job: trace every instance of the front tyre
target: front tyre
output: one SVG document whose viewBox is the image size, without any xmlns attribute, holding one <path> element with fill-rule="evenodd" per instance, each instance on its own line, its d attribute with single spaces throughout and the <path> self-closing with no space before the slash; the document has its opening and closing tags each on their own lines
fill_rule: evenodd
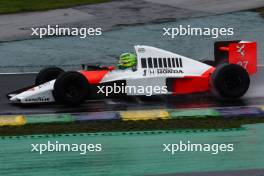
<svg viewBox="0 0 264 176">
<path fill-rule="evenodd" d="M 242 97 L 247 91 L 249 88 L 250 82 L 250 78 L 248 73 L 242 66 L 234 64 L 223 64 L 216 68 L 214 72 L 211 77 L 211 84 L 213 92 L 220 96 L 221 97 L 229 99 L 234 99 Z"/>
<path fill-rule="evenodd" d="M 53 94 L 56 101 L 57 102 L 67 105 L 71 105 L 76 106 L 74 105 L 79 105 L 84 102 L 87 97 L 88 92 L 89 84 L 87 80 L 81 73 L 72 71 L 71 72 L 67 72 L 59 76 L 56 81 L 54 85 L 54 89 Z"/>
</svg>

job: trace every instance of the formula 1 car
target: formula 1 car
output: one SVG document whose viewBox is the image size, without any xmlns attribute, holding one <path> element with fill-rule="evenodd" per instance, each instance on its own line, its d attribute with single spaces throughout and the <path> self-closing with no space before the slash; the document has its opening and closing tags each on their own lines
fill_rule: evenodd
<svg viewBox="0 0 264 176">
<path fill-rule="evenodd" d="M 125 69 L 118 69 L 112 66 L 108 67 L 84 65 L 80 71 L 70 71 L 66 72 L 59 68 L 55 67 L 46 68 L 39 72 L 36 78 L 35 85 L 12 92 L 7 95 L 11 102 L 26 104 L 29 103 L 41 103 L 54 102 L 69 105 L 79 105 L 86 100 L 93 99 L 102 96 L 106 96 L 98 89 L 120 86 L 139 86 L 143 87 L 158 86 L 161 91 L 165 85 L 166 91 L 155 92 L 152 94 L 171 94 L 175 95 L 180 94 L 186 94 L 202 92 L 211 92 L 216 95 L 225 99 L 236 99 L 242 97 L 248 90 L 250 83 L 250 75 L 257 73 L 257 53 L 256 55 L 257 46 L 256 42 L 238 41 L 223 41 L 216 42 L 214 47 L 215 55 L 214 61 L 199 61 L 192 59 L 167 51 L 153 47 L 139 45 L 135 47 L 137 62 L 133 68 Z M 146 95 L 146 92 L 142 91 L 138 93 L 133 92 L 119 91 L 117 95 L 124 95 L 128 96 L 139 95 Z M 113 97 L 113 89 L 110 89 Z"/>
</svg>

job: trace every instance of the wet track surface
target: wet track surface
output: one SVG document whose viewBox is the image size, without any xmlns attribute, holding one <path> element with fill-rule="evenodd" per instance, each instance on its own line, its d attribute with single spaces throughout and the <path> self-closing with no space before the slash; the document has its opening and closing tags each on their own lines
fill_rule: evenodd
<svg viewBox="0 0 264 176">
<path fill-rule="evenodd" d="M 258 54 L 258 64 L 264 64 L 264 35 L 263 31 L 264 27 L 264 19 L 257 12 L 237 12 L 235 13 L 222 15 L 185 19 L 169 22 L 143 25 L 120 27 L 119 29 L 105 32 L 102 37 L 88 37 L 84 39 L 77 37 L 53 37 L 42 39 L 7 42 L 0 43 L 0 73 L 21 72 L 37 72 L 42 68 L 51 64 L 58 66 L 66 70 L 74 70 L 79 69 L 79 65 L 87 63 L 93 65 L 99 64 L 104 65 L 113 65 L 117 64 L 117 59 L 121 53 L 128 52 L 134 52 L 133 45 L 145 45 L 152 46 L 173 52 L 197 60 L 206 60 L 214 58 L 214 41 L 235 40 L 256 41 L 258 45 L 257 56 Z M 214 28 L 219 26 L 224 27 L 226 26 L 234 28 L 234 36 L 223 36 L 219 35 L 218 38 L 211 38 L 217 36 L 196 36 L 190 35 L 178 36 L 172 39 L 171 36 L 163 36 L 163 27 L 179 27 L 180 25 L 187 26 L 207 28 Z"/>
<path fill-rule="evenodd" d="M 251 86 L 248 92 L 243 99 L 235 101 L 225 101 L 217 99 L 207 94 L 202 94 L 174 96 L 166 96 L 145 98 L 135 97 L 129 97 L 122 99 L 112 99 L 90 100 L 84 104 L 80 106 L 71 108 L 56 104 L 25 105 L 21 106 L 16 104 L 11 104 L 7 98 L 6 99 L 6 94 L 10 92 L 30 85 L 34 82 L 35 74 L 4 74 L 0 75 L 0 81 L 1 79 L 0 88 L 1 86 L 0 95 L 0 114 L 18 114 L 41 113 L 54 113 L 77 112 L 88 112 L 111 111 L 129 110 L 144 109 L 156 109 L 171 108 L 175 109 L 180 108 L 188 108 L 211 107 L 222 107 L 229 106 L 227 107 L 238 106 L 249 106 L 262 105 L 264 104 L 263 79 L 264 71 L 264 67 L 259 67 L 258 73 L 251 78 Z"/>
</svg>

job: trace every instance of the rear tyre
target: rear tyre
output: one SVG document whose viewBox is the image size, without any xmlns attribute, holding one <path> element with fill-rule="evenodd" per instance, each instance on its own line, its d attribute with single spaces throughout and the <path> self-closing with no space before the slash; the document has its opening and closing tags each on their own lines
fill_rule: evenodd
<svg viewBox="0 0 264 176">
<path fill-rule="evenodd" d="M 35 81 L 35 85 L 40 85 L 55 79 L 61 74 L 65 71 L 57 67 L 48 67 L 43 69 L 37 74 Z"/>
<path fill-rule="evenodd" d="M 72 72 L 68 72 L 64 73 L 58 77 L 54 85 L 54 89 L 53 94 L 56 101 L 57 102 L 67 105 L 79 105 L 84 102 L 87 97 L 88 92 L 89 84 L 86 78 L 80 73 L 71 71 Z"/>
<path fill-rule="evenodd" d="M 234 64 L 223 64 L 216 68 L 214 72 L 211 77 L 211 83 L 213 92 L 217 94 L 218 96 L 229 99 L 234 99 L 242 97 L 247 91 L 249 88 L 250 82 L 250 78 L 248 73 L 242 66 Z"/>
</svg>

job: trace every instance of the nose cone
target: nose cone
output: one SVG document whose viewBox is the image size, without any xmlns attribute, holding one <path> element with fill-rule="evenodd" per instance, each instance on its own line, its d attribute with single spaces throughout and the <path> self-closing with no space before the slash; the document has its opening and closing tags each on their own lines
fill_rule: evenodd
<svg viewBox="0 0 264 176">
<path fill-rule="evenodd" d="M 10 101 L 14 103 L 17 103 L 21 101 L 17 96 L 13 96 L 15 97 L 10 98 Z"/>
</svg>

